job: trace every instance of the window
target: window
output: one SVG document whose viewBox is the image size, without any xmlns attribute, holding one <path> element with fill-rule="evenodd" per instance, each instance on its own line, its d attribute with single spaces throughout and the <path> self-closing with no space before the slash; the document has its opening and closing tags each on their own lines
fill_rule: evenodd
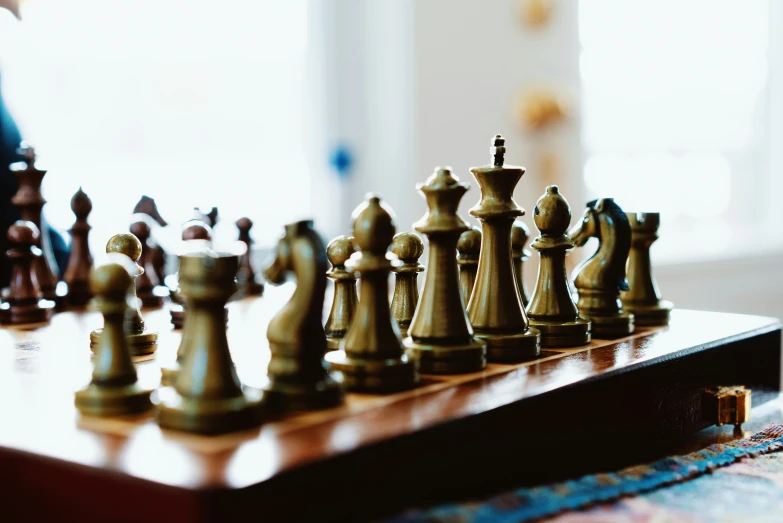
<svg viewBox="0 0 783 523">
<path fill-rule="evenodd" d="M 765 160 L 768 148 L 766 99 L 768 86 L 769 10 L 766 0 L 751 0 L 741 3 L 711 0 L 636 2 L 617 0 L 592 0 L 579 3 L 579 26 L 581 46 L 580 69 L 582 82 L 583 138 L 586 153 L 584 171 L 586 189 L 590 197 L 613 195 L 627 211 L 660 211 L 662 215 L 661 238 L 654 251 L 661 260 L 680 261 L 692 255 L 721 256 L 749 238 L 750 225 L 767 219 L 771 210 L 754 196 L 768 190 Z"/>
<path fill-rule="evenodd" d="M 309 175 L 304 149 L 304 101 L 307 28 L 306 0 L 209 2 L 201 0 L 143 0 L 122 3 L 99 0 L 38 0 L 24 4 L 21 24 L 0 9 L 0 65 L 5 95 L 25 137 L 36 146 L 49 173 L 44 182 L 47 218 L 56 228 L 67 229 L 73 221 L 69 197 L 82 185 L 93 201 L 93 250 L 100 249 L 108 236 L 125 228 L 134 205 L 143 193 L 156 199 L 162 215 L 176 226 L 188 218 L 194 206 L 218 206 L 222 220 L 215 236 L 235 240 L 234 220 L 246 214 L 257 223 L 253 231 L 258 243 L 269 244 L 280 234 L 282 224 L 299 218 L 310 210 Z"/>
</svg>

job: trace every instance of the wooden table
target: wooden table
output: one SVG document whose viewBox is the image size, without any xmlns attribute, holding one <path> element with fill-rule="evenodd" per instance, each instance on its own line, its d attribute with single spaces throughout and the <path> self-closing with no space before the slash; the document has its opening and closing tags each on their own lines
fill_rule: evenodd
<svg viewBox="0 0 783 523">
<path fill-rule="evenodd" d="M 105 419 L 81 418 L 73 406 L 73 392 L 89 380 L 91 368 L 88 334 L 102 323 L 98 314 L 67 312 L 56 315 L 50 325 L 31 330 L 5 329 L 0 331 L 0 487 L 4 501 L 0 511 L 19 519 L 93 521 L 222 521 L 250 517 L 262 520 L 358 520 L 392 514 L 409 506 L 478 496 L 512 486 L 540 483 L 656 458 L 663 447 L 711 424 L 702 417 L 702 390 L 715 384 L 742 384 L 753 388 L 754 407 L 776 397 L 780 389 L 781 326 L 777 320 L 751 316 L 676 310 L 669 328 L 646 329 L 619 341 L 595 340 L 586 348 L 543 351 L 540 359 L 516 365 L 491 365 L 481 373 L 447 377 L 426 376 L 420 388 L 388 396 L 349 394 L 344 407 L 269 421 L 259 429 L 212 438 L 160 430 L 152 416 Z M 292 292 L 291 285 L 269 290 L 265 297 L 230 304 L 228 336 L 240 378 L 250 386 L 263 386 L 269 353 L 265 337 L 266 323 Z M 140 380 L 153 386 L 159 379 L 159 363 L 173 360 L 180 334 L 171 329 L 166 309 L 144 312 L 147 323 L 160 329 L 160 348 L 154 356 L 138 362 Z"/>
</svg>

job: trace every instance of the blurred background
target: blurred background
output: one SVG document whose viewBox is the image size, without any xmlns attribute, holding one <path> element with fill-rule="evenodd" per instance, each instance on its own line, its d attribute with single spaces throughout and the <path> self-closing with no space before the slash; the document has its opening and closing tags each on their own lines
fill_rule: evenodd
<svg viewBox="0 0 783 523">
<path fill-rule="evenodd" d="M 173 243 L 195 205 L 220 208 L 215 238 L 235 240 L 234 220 L 246 215 L 255 221 L 253 236 L 260 251 L 271 246 L 287 222 L 311 216 L 326 239 L 351 231 L 350 213 L 368 191 L 379 192 L 397 213 L 399 230 L 407 230 L 427 209 L 415 188 L 439 165 L 450 165 L 461 179 L 473 182 L 468 168 L 488 163 L 491 136 L 499 132 L 507 138 L 507 161 L 528 168 L 515 193 L 518 202 L 529 214 L 546 185 L 557 184 L 571 204 L 575 223 L 588 199 L 611 196 L 627 211 L 661 211 L 661 238 L 651 250 L 663 296 L 681 307 L 783 316 L 783 175 L 783 36 L 769 29 L 783 24 L 783 4 L 769 0 L 660 0 L 656 2 L 617 0 L 230 0 L 138 0 L 129 3 L 100 0 L 27 0 L 20 5 L 21 21 L 0 9 L 0 77 L 4 98 L 25 139 L 33 142 L 48 173 L 43 186 L 46 220 L 63 234 L 74 221 L 69 198 L 81 186 L 92 199 L 92 251 L 101 253 L 106 237 L 126 228 L 134 205 L 143 194 L 155 199 L 170 228 L 156 232 L 162 244 Z M 479 200 L 475 185 L 463 201 L 463 214 Z M 535 256 L 526 268 L 532 285 L 537 264 Z"/>
</svg>

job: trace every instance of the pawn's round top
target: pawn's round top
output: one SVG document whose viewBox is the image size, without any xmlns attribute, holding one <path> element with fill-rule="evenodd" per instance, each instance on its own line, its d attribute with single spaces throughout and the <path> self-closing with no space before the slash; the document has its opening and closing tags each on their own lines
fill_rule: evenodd
<svg viewBox="0 0 783 523">
<path fill-rule="evenodd" d="M 133 280 L 127 269 L 118 263 L 109 263 L 98 267 L 91 271 L 90 276 L 90 288 L 96 295 L 104 297 L 115 297 L 120 300 L 127 294 Z"/>
<path fill-rule="evenodd" d="M 462 233 L 458 241 L 457 247 L 459 254 L 473 254 L 478 255 L 480 252 L 482 236 L 481 229 L 474 227 L 469 230 Z"/>
<path fill-rule="evenodd" d="M 182 241 L 201 240 L 211 240 L 212 230 L 210 226 L 201 220 L 194 219 L 184 223 L 182 230 Z"/>
<path fill-rule="evenodd" d="M 327 246 L 327 258 L 333 267 L 344 267 L 346 262 L 356 251 L 356 246 L 354 242 L 354 237 L 342 235 L 333 239 Z"/>
<path fill-rule="evenodd" d="M 237 228 L 241 231 L 248 231 L 252 228 L 253 224 L 252 220 L 247 217 L 241 217 L 235 223 Z"/>
<path fill-rule="evenodd" d="M 139 260 L 142 250 L 142 245 L 138 238 L 133 233 L 120 233 L 111 237 L 107 243 L 106 248 L 106 253 L 118 253 L 123 254 L 135 262 Z"/>
<path fill-rule="evenodd" d="M 73 196 L 70 203 L 72 212 L 80 219 L 85 219 L 92 210 L 93 206 L 91 201 L 87 194 L 83 192 L 81 186 Z"/>
<path fill-rule="evenodd" d="M 511 235 L 512 249 L 517 250 L 523 250 L 529 238 L 529 230 L 525 223 L 520 221 L 515 221 L 512 227 Z"/>
<path fill-rule="evenodd" d="M 390 249 L 402 262 L 416 262 L 422 255 L 424 251 L 424 244 L 419 236 L 410 232 L 402 232 L 394 236 Z"/>
<path fill-rule="evenodd" d="M 151 234 L 151 228 L 146 218 L 144 219 L 138 219 L 131 223 L 130 228 L 130 232 L 134 235 L 141 240 L 143 239 L 145 240 L 149 238 Z"/>
<path fill-rule="evenodd" d="M 381 200 L 377 195 L 369 194 L 366 200 L 353 213 L 354 224 L 353 230 L 356 243 L 362 251 L 379 256 L 384 256 L 391 242 L 396 231 L 395 221 L 391 210 Z"/>
<path fill-rule="evenodd" d="M 33 245 L 37 243 L 40 235 L 38 227 L 33 222 L 21 220 L 17 220 L 14 224 L 10 226 L 7 233 L 7 237 L 10 243 L 21 245 Z"/>
<path fill-rule="evenodd" d="M 447 167 L 437 167 L 433 173 L 425 182 L 424 186 L 431 189 L 440 190 L 451 187 L 460 183 L 459 178 L 453 174 L 451 167 L 445 166 Z"/>
<path fill-rule="evenodd" d="M 559 192 L 558 185 L 547 186 L 545 194 L 540 197 L 536 204 L 534 215 L 534 220 L 537 227 L 544 236 L 560 236 L 564 235 L 571 221 L 571 210 L 567 201 Z"/>
</svg>

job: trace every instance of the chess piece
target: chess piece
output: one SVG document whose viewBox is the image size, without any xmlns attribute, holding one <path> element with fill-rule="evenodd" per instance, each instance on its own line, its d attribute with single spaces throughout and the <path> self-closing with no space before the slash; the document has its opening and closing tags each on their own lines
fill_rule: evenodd
<svg viewBox="0 0 783 523">
<path fill-rule="evenodd" d="M 239 233 L 238 240 L 243 242 L 247 247 L 246 254 L 241 257 L 238 279 L 240 294 L 244 296 L 256 296 L 263 294 L 264 285 L 257 281 L 255 273 L 252 266 L 251 253 L 253 242 L 250 235 L 250 230 L 254 224 L 248 217 L 241 217 L 236 223 Z"/>
<path fill-rule="evenodd" d="M 582 262 L 574 272 L 574 285 L 578 293 L 578 309 L 581 316 L 591 321 L 591 336 L 599 338 L 617 338 L 634 333 L 634 315 L 623 310 L 619 297 L 622 290 L 628 291 L 628 284 L 626 278 L 626 265 L 631 243 L 631 228 L 625 213 L 610 197 L 588 202 L 582 220 L 567 234 L 577 247 L 582 247 L 592 237 L 598 238 L 599 244 L 598 249 L 590 258 Z"/>
<path fill-rule="evenodd" d="M 462 233 L 457 243 L 460 290 L 464 305 L 467 307 L 475 282 L 481 246 L 481 228 L 474 227 Z"/>
<path fill-rule="evenodd" d="M 540 354 L 539 332 L 530 326 L 517 290 L 512 261 L 511 242 L 512 224 L 517 217 L 524 215 L 524 211 L 513 199 L 514 188 L 525 172 L 524 168 L 504 164 L 505 149 L 503 136 L 495 135 L 491 149 L 493 165 L 470 169 L 481 189 L 481 200 L 469 212 L 482 223 L 482 242 L 475 284 L 466 310 L 476 338 L 486 341 L 488 362 L 512 362 L 536 357 Z"/>
<path fill-rule="evenodd" d="M 63 298 L 64 304 L 68 307 L 85 307 L 92 298 L 89 280 L 93 264 L 93 259 L 90 253 L 88 239 L 91 228 L 87 220 L 92 208 L 92 203 L 89 197 L 80 188 L 71 198 L 71 209 L 77 219 L 69 230 L 72 238 L 71 249 L 68 264 L 63 280 L 67 285 L 67 290 Z"/>
<path fill-rule="evenodd" d="M 536 204 L 534 215 L 534 221 L 541 234 L 534 241 L 530 247 L 539 252 L 539 265 L 537 281 L 527 309 L 530 324 L 541 332 L 541 347 L 570 347 L 584 345 L 590 342 L 590 321 L 580 317 L 578 310 L 571 295 L 568 279 L 566 273 L 565 258 L 567 251 L 573 248 L 574 244 L 566 234 L 571 218 L 571 211 L 567 200 L 560 194 L 557 185 L 547 186 L 545 194 L 540 197 Z"/>
<path fill-rule="evenodd" d="M 55 260 L 48 239 L 48 234 L 42 226 L 42 209 L 46 202 L 41 193 L 41 187 L 43 178 L 48 171 L 39 169 L 36 165 L 36 155 L 33 147 L 23 143 L 18 152 L 24 157 L 24 161 L 15 163 L 10 166 L 10 170 L 14 173 L 19 187 L 18 191 L 10 201 L 19 208 L 21 220 L 33 222 L 39 231 L 36 246 L 42 250 L 42 255 L 37 257 L 33 261 L 33 268 L 39 285 L 45 299 L 53 301 L 58 301 L 56 290 L 58 280 Z"/>
<path fill-rule="evenodd" d="M 166 227 L 168 223 L 159 213 L 155 200 L 145 195 L 139 201 L 135 206 L 133 212 L 135 214 L 145 214 L 149 216 L 162 227 Z"/>
<path fill-rule="evenodd" d="M 474 338 L 472 328 L 468 320 L 460 289 L 457 260 L 457 243 L 461 235 L 470 228 L 456 212 L 460 201 L 469 188 L 469 184 L 463 183 L 447 168 L 438 168 L 425 184 L 419 184 L 417 188 L 427 201 L 429 210 L 422 219 L 414 224 L 414 228 L 427 237 L 429 245 L 428 271 L 425 279 L 422 297 L 409 330 L 410 336 L 403 340 L 404 345 L 420 362 L 421 373 L 453 374 L 479 371 L 486 366 L 486 343 Z"/>
<path fill-rule="evenodd" d="M 218 207 L 212 207 L 208 212 L 204 212 L 200 207 L 194 207 L 193 212 L 193 219 L 200 220 L 207 224 L 208 224 L 213 230 L 218 221 Z"/>
<path fill-rule="evenodd" d="M 181 238 L 183 243 L 181 250 L 187 252 L 208 251 L 211 247 L 212 235 L 212 231 L 211 227 L 201 220 L 193 219 L 185 223 L 182 228 Z M 170 309 L 171 322 L 176 330 L 183 328 L 185 313 L 185 302 L 184 298 L 179 291 L 178 284 L 170 291 L 171 302 Z M 178 351 L 178 361 L 182 359 Z M 174 279 L 178 281 L 178 274 Z"/>
<path fill-rule="evenodd" d="M 75 397 L 75 405 L 82 414 L 97 416 L 113 416 L 131 414 L 150 410 L 153 406 L 150 397 L 152 391 L 143 388 L 139 385 L 123 325 L 128 306 L 127 299 L 133 280 L 128 271 L 135 271 L 135 264 L 125 259 L 127 266 L 117 263 L 111 263 L 98 267 L 90 273 L 90 290 L 96 294 L 95 305 L 102 314 L 104 319 L 103 331 L 95 348 L 94 367 L 91 383 L 84 389 L 77 391 Z"/>
<path fill-rule="evenodd" d="M 160 427 L 198 433 L 213 434 L 246 429 L 260 425 L 262 421 L 262 396 L 260 392 L 249 388 L 243 392 L 229 349 L 224 322 L 224 308 L 230 296 L 237 290 L 235 281 L 241 252 L 219 253 L 202 253 L 179 255 L 179 283 L 188 305 L 185 327 L 186 332 L 192 328 L 189 348 L 186 352 L 181 370 L 177 374 L 173 387 L 166 387 L 159 390 L 160 404 L 158 419 Z"/>
<path fill-rule="evenodd" d="M 388 294 L 388 279 L 391 269 L 400 264 L 395 255 L 387 252 L 395 232 L 395 222 L 390 210 L 376 195 L 368 195 L 367 200 L 356 209 L 352 216 L 354 220 L 353 233 L 359 252 L 354 253 L 346 263 L 349 270 L 359 273 L 360 281 L 359 300 L 353 320 L 340 345 L 340 350 L 327 353 L 326 358 L 334 370 L 342 372 L 347 390 L 369 392 L 389 392 L 411 388 L 418 382 L 418 360 L 409 358 L 403 349 L 398 328 L 390 313 Z"/>
<path fill-rule="evenodd" d="M 326 251 L 328 259 L 332 267 L 327 273 L 327 277 L 333 280 L 334 284 L 333 300 L 328 319 L 326 323 L 325 330 L 327 341 L 327 350 L 337 350 L 342 339 L 350 326 L 358 300 L 356 285 L 356 278 L 353 272 L 346 269 L 345 263 L 356 251 L 353 237 L 347 236 L 338 236 L 329 243 Z"/>
<path fill-rule="evenodd" d="M 54 302 L 43 298 L 33 267 L 34 260 L 41 257 L 41 251 L 37 246 L 39 242 L 39 232 L 37 227 L 33 222 L 20 220 L 8 229 L 7 237 L 10 245 L 7 255 L 11 262 L 12 270 L 8 300 L 0 305 L 0 322 L 6 324 L 31 324 L 49 321 L 53 312 Z"/>
<path fill-rule="evenodd" d="M 322 315 L 326 285 L 326 257 L 323 242 L 313 227 L 313 221 L 300 221 L 286 226 L 284 236 L 279 240 L 271 262 L 264 272 L 266 279 L 274 285 L 283 284 L 290 273 L 296 277 L 297 284 L 293 295 L 284 307 L 273 317 L 268 326 L 267 336 L 272 354 L 268 369 L 269 382 L 265 389 L 266 405 L 270 411 L 296 411 L 327 408 L 340 404 L 343 400 L 342 386 L 329 374 L 324 358 L 326 351 L 326 337 L 322 322 Z"/>
<path fill-rule="evenodd" d="M 511 237 L 512 253 L 512 258 L 514 263 L 515 275 L 517 286 L 523 306 L 527 307 L 529 300 L 529 294 L 524 277 L 524 262 L 532 255 L 525 247 L 529 237 L 529 230 L 523 222 L 517 220 L 512 227 Z"/>
<path fill-rule="evenodd" d="M 159 293 L 160 281 L 157 276 L 153 262 L 153 248 L 154 244 L 151 240 L 151 227 L 147 215 L 138 214 L 133 217 L 130 227 L 130 232 L 140 240 L 142 248 L 141 255 L 138 263 L 142 267 L 143 271 L 136 279 L 136 293 L 141 302 L 143 308 L 160 308 L 163 304 L 163 299 Z"/>
<path fill-rule="evenodd" d="M 119 255 L 124 255 L 133 262 L 134 267 L 131 273 L 133 281 L 130 291 L 132 305 L 129 309 L 125 319 L 125 329 L 132 357 L 150 354 L 157 350 L 158 333 L 147 328 L 144 321 L 139 308 L 139 301 L 136 295 L 135 279 L 145 270 L 136 263 L 141 256 L 142 246 L 137 237 L 129 233 L 121 233 L 111 237 L 108 241 L 106 248 L 107 258 L 114 260 L 120 260 Z M 100 328 L 92 331 L 90 335 L 91 349 L 96 350 L 104 329 Z"/>
<path fill-rule="evenodd" d="M 650 256 L 650 249 L 652 245 L 658 238 L 658 231 L 660 223 L 660 213 L 626 213 L 630 223 L 632 233 L 631 238 L 631 247 L 628 260 L 627 273 L 629 289 L 621 294 L 621 298 L 624 309 L 634 314 L 636 325 L 647 326 L 667 325 L 673 305 L 670 301 L 662 300 L 657 284 L 653 274 Z"/>
<path fill-rule="evenodd" d="M 419 301 L 418 278 L 418 273 L 424 271 L 424 267 L 418 261 L 424 250 L 423 242 L 415 233 L 403 232 L 394 236 L 390 249 L 392 253 L 396 255 L 402 264 L 392 269 L 395 275 L 395 284 L 391 306 L 392 316 L 397 322 L 402 339 L 408 336 L 408 330 L 416 310 Z"/>
</svg>

